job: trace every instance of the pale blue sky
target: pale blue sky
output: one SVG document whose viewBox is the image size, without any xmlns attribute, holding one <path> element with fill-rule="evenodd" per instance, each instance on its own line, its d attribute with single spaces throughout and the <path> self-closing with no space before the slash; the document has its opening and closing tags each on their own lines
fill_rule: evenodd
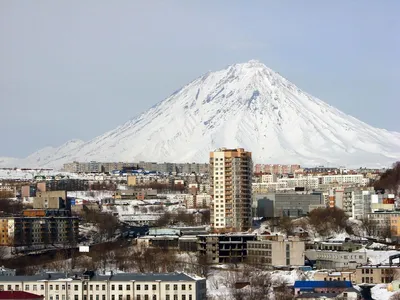
<svg viewBox="0 0 400 300">
<path fill-rule="evenodd" d="M 131 1 L 30 1 L 2 0 L 0 4 L 0 127 L 2 134 L 0 156 L 23 156 L 49 145 L 57 146 L 73 138 L 88 140 L 127 121 L 166 97 L 174 91 L 205 72 L 222 68 L 230 64 L 257 59 L 289 79 L 298 86 L 341 110 L 374 126 L 399 131 L 400 92 L 398 87 L 400 80 L 400 0 L 310 1 L 289 0 L 269 1 L 193 1 Z"/>
</svg>

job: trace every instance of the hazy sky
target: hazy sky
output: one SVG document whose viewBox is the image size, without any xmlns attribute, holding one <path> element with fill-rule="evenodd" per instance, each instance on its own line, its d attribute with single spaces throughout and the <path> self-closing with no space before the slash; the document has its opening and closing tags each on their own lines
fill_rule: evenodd
<svg viewBox="0 0 400 300">
<path fill-rule="evenodd" d="M 312 1 L 285 0 L 273 1 L 214 1 L 210 0 L 148 1 L 30 1 L 2 0 L 0 4 L 0 128 L 2 135 L 0 146 L 0 156 L 23 156 L 49 145 L 58 146 L 70 139 L 76 138 L 87 140 L 114 128 L 144 111 L 193 79 L 210 70 L 217 70 L 230 64 L 258 59 L 306 91 L 336 107 L 374 126 L 399 131 L 400 93 L 400 0 Z"/>
</svg>

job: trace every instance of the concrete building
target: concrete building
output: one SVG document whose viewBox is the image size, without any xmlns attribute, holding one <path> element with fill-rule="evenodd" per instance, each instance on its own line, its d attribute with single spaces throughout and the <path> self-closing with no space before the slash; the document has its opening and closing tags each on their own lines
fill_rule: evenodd
<svg viewBox="0 0 400 300">
<path fill-rule="evenodd" d="M 14 276 L 0 277 L 0 290 L 5 291 L 25 291 L 43 295 L 45 300 L 141 300 L 206 300 L 206 282 L 204 278 L 190 276 L 184 273 L 144 274 L 126 273 L 106 275 L 99 275 L 92 272 L 84 272 L 86 273 L 68 276 L 64 273 L 46 273 L 38 275 L 28 276 Z"/>
<path fill-rule="evenodd" d="M 345 251 L 325 250 L 307 249 L 305 253 L 306 258 L 314 263 L 317 269 L 327 269 L 340 271 L 343 270 L 354 270 L 357 266 L 362 265 L 367 263 L 367 257 L 366 252 L 351 252 Z"/>
<path fill-rule="evenodd" d="M 394 280 L 399 277 L 400 273 L 400 266 L 380 265 L 363 265 L 365 266 L 360 266 L 356 268 L 355 276 L 355 280 L 356 284 L 361 285 L 374 285 L 384 283 L 390 283 Z"/>
<path fill-rule="evenodd" d="M 303 266 L 305 261 L 304 259 L 305 243 L 297 237 L 284 238 L 284 236 L 260 236 L 256 241 L 247 241 L 247 254 L 249 262 L 272 267 L 275 266 Z"/>
<path fill-rule="evenodd" d="M 212 186 L 212 193 L 213 201 L 211 211 L 211 226 L 217 231 L 246 231 L 250 229 L 252 224 L 251 206 L 252 196 L 251 190 L 252 188 L 252 162 L 251 153 L 240 148 L 236 149 L 228 149 L 222 148 L 210 153 L 210 179 Z"/>
<path fill-rule="evenodd" d="M 253 234 L 212 234 L 208 235 L 198 235 L 198 251 L 200 255 L 206 255 L 208 263 L 237 263 L 242 262 L 246 259 L 247 255 L 247 243 L 256 239 L 256 236 Z"/>
<path fill-rule="evenodd" d="M 373 235 L 379 237 L 389 237 L 393 240 L 400 240 L 400 210 L 390 211 L 376 211 L 368 214 L 368 218 L 375 221 L 377 223 L 373 229 Z"/>
<path fill-rule="evenodd" d="M 67 199 L 67 192 L 65 191 L 45 191 L 47 192 L 36 191 L 36 196 L 33 201 L 33 208 L 36 209 L 70 209 L 71 204 L 70 203 Z"/>
<path fill-rule="evenodd" d="M 363 179 L 364 179 L 364 175 L 360 174 L 354 174 L 344 175 L 340 174 L 342 175 L 327 175 L 319 176 L 319 183 L 322 184 L 334 184 L 341 185 L 346 184 L 357 185 L 361 186 L 365 183 Z"/>
<path fill-rule="evenodd" d="M 356 284 L 356 275 L 355 271 L 344 271 L 340 272 L 336 271 L 325 271 L 321 270 L 315 272 L 313 278 L 316 281 L 350 281 L 354 284 Z"/>
<path fill-rule="evenodd" d="M 270 164 L 256 164 L 254 168 L 255 169 L 255 173 L 267 173 L 277 175 L 288 174 L 292 174 L 301 169 L 300 165 L 290 165 Z"/>
<path fill-rule="evenodd" d="M 320 207 L 325 207 L 325 203 L 321 194 L 310 194 L 288 193 L 269 193 L 264 195 L 256 195 L 257 207 L 257 216 L 262 217 L 273 218 L 285 216 L 296 218 L 304 216 L 308 213 L 313 209 Z"/>
<path fill-rule="evenodd" d="M 0 217 L 0 224 L 2 231 L 0 234 L 0 246 L 25 247 L 44 245 L 73 245 L 78 242 L 79 226 L 79 219 L 74 217 Z"/>
</svg>

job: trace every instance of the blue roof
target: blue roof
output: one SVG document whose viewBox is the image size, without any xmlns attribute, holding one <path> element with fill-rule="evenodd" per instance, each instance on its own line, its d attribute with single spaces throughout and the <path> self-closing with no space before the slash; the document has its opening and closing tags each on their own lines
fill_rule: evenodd
<svg viewBox="0 0 400 300">
<path fill-rule="evenodd" d="M 296 281 L 294 285 L 294 288 L 304 289 L 321 288 L 348 288 L 352 287 L 352 283 L 349 281 Z"/>
</svg>

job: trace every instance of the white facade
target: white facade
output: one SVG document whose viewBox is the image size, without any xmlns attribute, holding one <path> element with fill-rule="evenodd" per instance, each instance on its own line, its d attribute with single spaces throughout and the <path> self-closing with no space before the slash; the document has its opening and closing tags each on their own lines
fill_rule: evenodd
<svg viewBox="0 0 400 300">
<path fill-rule="evenodd" d="M 311 249 L 305 251 L 305 256 L 309 259 L 315 261 L 317 268 L 322 269 L 331 269 L 342 270 L 355 269 L 359 264 L 363 265 L 367 263 L 367 257 L 366 252 L 356 252 L 339 251 L 319 250 Z"/>
<path fill-rule="evenodd" d="M 68 278 L 57 273 L 54 279 L 38 275 L 32 276 L 13 276 L 4 278 L 0 277 L 0 290 L 9 291 L 24 291 L 44 296 L 44 300 L 188 300 L 206 300 L 206 292 L 205 279 L 190 276 L 182 273 L 160 274 L 133 274 L 125 273 L 108 276 L 104 275 L 95 276 L 92 278 Z M 150 279 L 154 276 L 154 280 Z"/>
<path fill-rule="evenodd" d="M 323 184 L 352 184 L 363 185 L 365 181 L 364 180 L 364 175 L 360 174 L 355 174 L 353 175 L 328 175 L 320 176 L 320 183 Z"/>
</svg>

